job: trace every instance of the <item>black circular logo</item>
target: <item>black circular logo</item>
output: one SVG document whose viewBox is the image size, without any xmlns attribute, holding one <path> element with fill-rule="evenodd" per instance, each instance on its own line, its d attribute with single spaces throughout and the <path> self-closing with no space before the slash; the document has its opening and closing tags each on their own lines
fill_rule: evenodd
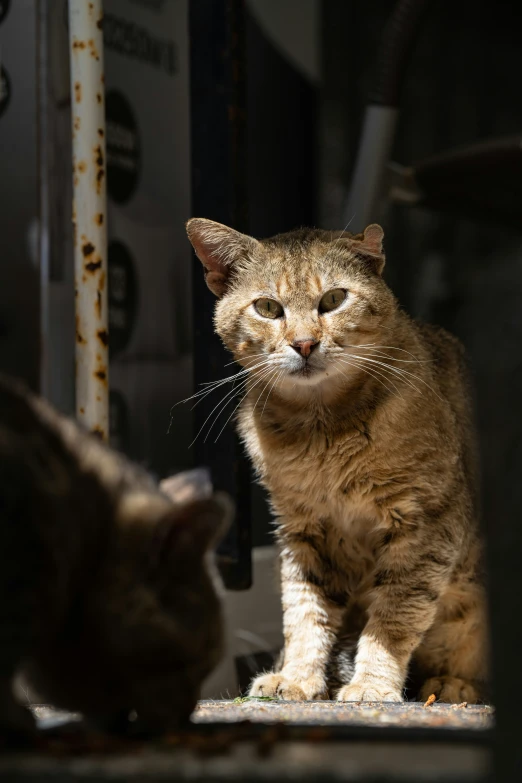
<svg viewBox="0 0 522 783">
<path fill-rule="evenodd" d="M 10 6 L 10 0 L 0 0 L 0 23 L 2 23 L 6 16 L 9 10 Z"/>
<path fill-rule="evenodd" d="M 11 95 L 11 86 L 10 79 L 5 69 L 2 67 L 0 70 L 0 118 L 5 111 L 10 101 Z"/>
<path fill-rule="evenodd" d="M 137 280 L 133 259 L 127 247 L 118 241 L 111 241 L 108 248 L 108 273 L 109 277 L 108 290 L 109 330 L 109 353 L 111 357 L 125 349 L 130 341 L 136 318 L 138 293 Z"/>
<path fill-rule="evenodd" d="M 122 204 L 128 201 L 135 191 L 139 178 L 141 158 L 140 140 L 137 124 L 132 110 L 127 100 L 119 91 L 109 91 L 106 96 L 106 144 L 107 166 L 107 186 L 110 197 L 117 203 Z"/>
</svg>

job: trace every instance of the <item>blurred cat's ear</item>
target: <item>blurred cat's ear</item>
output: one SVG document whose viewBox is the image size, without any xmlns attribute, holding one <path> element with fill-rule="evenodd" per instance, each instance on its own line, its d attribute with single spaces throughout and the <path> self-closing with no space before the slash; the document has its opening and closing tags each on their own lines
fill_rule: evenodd
<svg viewBox="0 0 522 783">
<path fill-rule="evenodd" d="M 384 233 L 382 227 L 377 224 L 370 224 L 364 231 L 364 233 L 353 237 L 353 241 L 352 250 L 354 250 L 358 259 L 362 261 L 373 270 L 376 274 L 381 275 L 385 264 L 385 257 L 383 247 L 383 241 Z"/>
<path fill-rule="evenodd" d="M 183 504 L 193 500 L 208 498 L 212 496 L 213 489 L 209 471 L 204 468 L 199 468 L 192 470 L 183 472 L 176 474 L 161 481 L 159 485 L 160 490 L 169 497 L 172 502 L 177 505 Z"/>
<path fill-rule="evenodd" d="M 217 493 L 210 498 L 191 501 L 167 513 L 158 525 L 151 555 L 155 565 L 166 563 L 187 566 L 200 562 L 207 551 L 216 547 L 226 534 L 233 519 L 234 507 L 230 498 L 222 493 Z"/>
<path fill-rule="evenodd" d="M 224 296 L 234 272 L 234 266 L 243 259 L 247 258 L 258 244 L 256 240 L 219 223 L 207 219 L 193 218 L 186 223 L 187 234 L 197 256 L 203 264 L 207 286 L 218 297 Z"/>
</svg>

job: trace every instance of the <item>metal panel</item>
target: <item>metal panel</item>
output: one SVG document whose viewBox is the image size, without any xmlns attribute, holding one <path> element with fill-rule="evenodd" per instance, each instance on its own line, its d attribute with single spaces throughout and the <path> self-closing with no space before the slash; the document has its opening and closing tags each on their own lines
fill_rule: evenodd
<svg viewBox="0 0 522 783">
<path fill-rule="evenodd" d="M 0 248 L 0 370 L 21 377 L 35 389 L 40 387 L 40 283 L 38 237 L 38 186 L 37 55 L 38 51 L 36 1 L 32 0 L 19 0 L 10 4 L 2 3 L 0 17 L 0 54 L 1 68 L 0 89 L 2 93 L 0 100 Z"/>
<path fill-rule="evenodd" d="M 213 219 L 241 230 L 247 230 L 245 71 L 245 9 L 243 0 L 209 0 L 191 4 L 189 17 L 191 82 L 192 201 L 193 215 Z M 250 469 L 231 422 L 226 425 L 216 443 L 216 437 L 236 403 L 232 401 L 206 439 L 206 429 L 213 418 L 212 410 L 216 403 L 207 399 L 195 408 L 195 433 L 204 427 L 195 444 L 196 463 L 209 466 L 216 488 L 228 491 L 234 498 L 237 506 L 236 524 L 218 552 L 218 565 L 228 589 L 247 589 L 251 583 L 251 546 Z M 200 264 L 195 260 L 193 280 L 194 342 L 194 373 L 196 388 L 200 383 L 224 378 L 230 357 L 213 331 L 212 316 L 215 300 L 205 285 Z"/>
</svg>

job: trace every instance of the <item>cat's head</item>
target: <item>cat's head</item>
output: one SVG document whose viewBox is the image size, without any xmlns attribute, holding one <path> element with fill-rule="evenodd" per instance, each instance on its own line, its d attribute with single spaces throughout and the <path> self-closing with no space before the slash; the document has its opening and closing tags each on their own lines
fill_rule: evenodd
<svg viewBox="0 0 522 783">
<path fill-rule="evenodd" d="M 226 532 L 233 514 L 232 504 L 226 495 L 212 493 L 212 488 L 197 473 L 161 483 L 161 492 L 126 492 L 116 508 L 117 522 L 108 550 L 88 592 L 81 613 L 77 618 L 78 630 L 61 653 L 67 663 L 58 681 L 66 688 L 70 706 L 101 725 L 114 727 L 116 718 L 121 719 L 120 730 L 125 728 L 125 717 L 135 710 L 138 719 L 130 728 L 154 732 L 177 728 L 186 722 L 198 699 L 201 684 L 220 660 L 223 650 L 223 626 L 220 602 L 208 566 L 208 555 Z M 59 694 L 57 702 L 65 703 Z"/>
<path fill-rule="evenodd" d="M 260 241 L 210 220 L 195 218 L 187 223 L 188 236 L 204 268 L 207 285 L 218 298 L 215 314 L 215 329 L 238 361 L 261 380 L 273 378 L 279 390 L 290 392 L 297 387 L 313 389 L 326 382 L 338 381 L 359 372 L 361 351 L 380 344 L 396 312 L 396 301 L 381 276 L 385 261 L 383 249 L 383 230 L 373 223 L 360 235 L 309 229 L 303 229 Z"/>
</svg>

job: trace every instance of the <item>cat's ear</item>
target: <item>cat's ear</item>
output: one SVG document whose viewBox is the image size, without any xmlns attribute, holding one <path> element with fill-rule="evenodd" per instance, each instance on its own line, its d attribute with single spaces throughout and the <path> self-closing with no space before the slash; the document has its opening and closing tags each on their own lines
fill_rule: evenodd
<svg viewBox="0 0 522 783">
<path fill-rule="evenodd" d="M 176 563 L 184 567 L 201 562 L 206 552 L 216 547 L 226 534 L 232 521 L 234 509 L 231 499 L 223 493 L 217 493 L 210 498 L 194 500 L 179 507 L 174 507 L 166 513 L 158 524 L 152 547 L 151 558 L 155 566 L 167 563 L 172 566 Z"/>
<path fill-rule="evenodd" d="M 364 230 L 363 234 L 356 235 L 352 240 L 353 242 L 352 249 L 358 258 L 375 272 L 376 274 L 381 275 L 385 264 L 385 256 L 383 246 L 384 233 L 382 227 L 377 224 L 371 224 Z"/>
<path fill-rule="evenodd" d="M 186 223 L 187 234 L 196 254 L 204 267 L 207 286 L 218 297 L 222 297 L 226 292 L 234 273 L 234 267 L 243 259 L 251 254 L 258 244 L 256 240 L 219 223 L 207 219 L 193 218 Z"/>
<path fill-rule="evenodd" d="M 204 468 L 198 468 L 193 470 L 182 472 L 162 480 L 159 485 L 160 490 L 169 497 L 172 502 L 177 505 L 183 504 L 193 500 L 208 498 L 212 496 L 213 489 L 209 471 Z"/>
</svg>

